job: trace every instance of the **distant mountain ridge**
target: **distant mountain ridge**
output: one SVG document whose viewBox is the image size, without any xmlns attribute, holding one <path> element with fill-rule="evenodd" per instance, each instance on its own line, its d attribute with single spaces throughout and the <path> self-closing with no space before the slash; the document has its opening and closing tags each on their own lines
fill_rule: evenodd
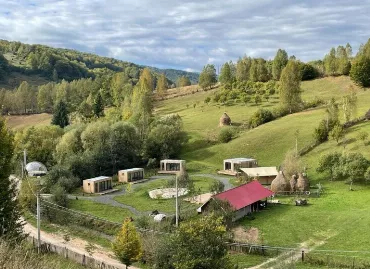
<svg viewBox="0 0 370 269">
<path fill-rule="evenodd" d="M 124 72 L 130 77 L 135 79 L 138 78 L 140 71 L 146 66 L 89 53 L 81 52 L 73 49 L 55 48 L 43 45 L 32 45 L 14 41 L 0 40 L 0 57 L 3 55 L 8 63 L 2 63 L 0 58 L 0 74 L 2 74 L 4 85 L 4 77 L 9 76 L 15 72 L 30 76 L 38 75 L 50 81 L 56 81 L 62 79 L 71 81 L 76 79 L 109 75 L 119 72 Z M 155 77 L 158 77 L 160 73 L 164 73 L 173 85 L 180 76 L 187 76 L 193 84 L 198 83 L 199 73 L 173 69 L 162 69 L 154 67 L 148 67 L 155 73 Z"/>
</svg>

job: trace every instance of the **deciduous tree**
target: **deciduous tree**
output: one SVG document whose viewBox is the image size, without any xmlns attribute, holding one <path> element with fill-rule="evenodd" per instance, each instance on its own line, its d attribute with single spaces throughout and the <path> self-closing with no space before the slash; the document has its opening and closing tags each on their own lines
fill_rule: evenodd
<svg viewBox="0 0 370 269">
<path fill-rule="evenodd" d="M 280 48 L 277 52 L 275 57 L 273 61 L 272 70 L 273 77 L 275 80 L 279 80 L 280 78 L 281 73 L 284 67 L 287 65 L 288 61 L 288 55 L 286 51 L 281 49 Z"/>
<path fill-rule="evenodd" d="M 207 64 L 203 69 L 199 77 L 199 85 L 204 89 L 211 89 L 213 85 L 215 85 L 217 81 L 216 76 L 216 70 L 214 65 L 208 64 Z"/>
<path fill-rule="evenodd" d="M 301 73 L 298 61 L 290 60 L 287 65 L 283 70 L 280 79 L 280 102 L 282 106 L 290 111 L 291 114 L 294 111 L 298 110 L 301 104 L 301 90 L 300 86 L 301 80 Z"/>
<path fill-rule="evenodd" d="M 159 78 L 157 82 L 156 90 L 157 94 L 159 97 L 163 97 L 168 88 L 167 79 L 165 75 L 165 74 L 162 73 Z"/>
<path fill-rule="evenodd" d="M 225 225 L 223 223 L 223 217 L 216 217 L 212 215 L 209 215 L 202 218 L 183 223 L 172 237 L 171 243 L 170 247 L 174 250 L 172 258 L 173 264 L 175 269 L 191 269 L 196 268 L 211 269 L 215 268 L 222 269 L 228 269 L 232 267 L 227 256 L 227 248 L 226 244 L 227 234 Z"/>
<path fill-rule="evenodd" d="M 336 141 L 338 145 L 340 139 L 343 138 L 345 133 L 344 130 L 343 126 L 340 124 L 336 124 L 330 132 L 329 135 L 332 139 Z"/>
</svg>

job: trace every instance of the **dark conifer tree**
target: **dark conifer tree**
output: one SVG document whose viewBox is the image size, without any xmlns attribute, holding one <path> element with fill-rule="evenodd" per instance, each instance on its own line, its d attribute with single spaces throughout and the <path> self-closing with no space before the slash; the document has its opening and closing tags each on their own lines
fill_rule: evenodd
<svg viewBox="0 0 370 269">
<path fill-rule="evenodd" d="M 93 108 L 94 115 L 98 118 L 104 116 L 104 106 L 102 97 L 100 93 L 98 93 L 94 101 Z"/>
<path fill-rule="evenodd" d="M 60 101 L 56 106 L 56 107 L 54 110 L 52 121 L 51 123 L 54 125 L 57 125 L 63 128 L 68 125 L 69 125 L 68 113 L 66 105 L 63 101 Z"/>
<path fill-rule="evenodd" d="M 24 238 L 23 233 L 23 223 L 21 220 L 21 215 L 19 210 L 19 206 L 17 198 L 17 190 L 16 185 L 17 183 L 9 178 L 11 171 L 11 161 L 13 154 L 13 137 L 7 128 L 4 121 L 0 116 L 0 239 L 3 239 L 15 242 Z"/>
</svg>

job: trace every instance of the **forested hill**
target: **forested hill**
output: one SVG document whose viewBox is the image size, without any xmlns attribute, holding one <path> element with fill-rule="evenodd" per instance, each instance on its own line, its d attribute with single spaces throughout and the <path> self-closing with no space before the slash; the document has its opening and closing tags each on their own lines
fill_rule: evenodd
<svg viewBox="0 0 370 269">
<path fill-rule="evenodd" d="M 30 76 L 30 80 L 36 76 L 48 81 L 58 81 L 63 79 L 69 81 L 82 78 L 95 78 L 95 76 L 112 74 L 118 72 L 123 72 L 132 78 L 138 78 L 141 69 L 145 67 L 132 63 L 106 57 L 102 57 L 94 54 L 81 52 L 74 50 L 48 47 L 43 45 L 31 45 L 18 42 L 11 42 L 4 40 L 0 40 L 0 76 L 1 84 L 15 87 L 21 82 L 15 79 L 14 73 Z M 151 67 L 155 76 L 159 76 L 160 73 L 164 73 L 169 80 L 169 84 L 175 84 L 180 76 L 185 76 L 189 78 L 192 83 L 197 83 L 199 74 L 180 70 L 168 69 L 160 69 Z M 26 76 L 24 80 L 28 80 Z"/>
</svg>

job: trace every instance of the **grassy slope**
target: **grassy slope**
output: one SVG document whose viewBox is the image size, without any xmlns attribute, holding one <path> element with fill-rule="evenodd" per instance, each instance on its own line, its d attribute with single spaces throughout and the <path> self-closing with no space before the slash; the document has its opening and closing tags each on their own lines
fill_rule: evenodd
<svg viewBox="0 0 370 269">
<path fill-rule="evenodd" d="M 9 128 L 16 129 L 21 129 L 34 126 L 46 125 L 50 125 L 52 115 L 44 113 L 40 114 L 28 115 L 6 116 L 4 117 L 7 121 L 7 125 Z"/>
<path fill-rule="evenodd" d="M 321 145 L 305 156 L 303 160 L 308 168 L 309 176 L 313 183 L 321 181 L 326 189 L 326 194 L 319 199 L 311 198 L 309 207 L 295 207 L 290 199 L 286 200 L 287 205 L 276 206 L 257 214 L 255 221 L 243 220 L 240 224 L 246 227 L 258 227 L 262 233 L 265 243 L 273 245 L 296 246 L 300 243 L 309 240 L 320 240 L 325 239 L 327 243 L 319 248 L 324 249 L 333 249 L 362 250 L 366 249 L 370 238 L 370 234 L 366 232 L 366 227 L 370 221 L 370 210 L 367 205 L 370 201 L 370 186 L 356 186 L 353 192 L 348 191 L 349 187 L 342 182 L 328 182 L 326 176 L 317 174 L 315 170 L 320 155 L 334 150 L 343 151 L 343 147 L 338 145 L 332 140 Z M 246 120 L 257 107 L 236 105 L 231 107 L 218 109 L 215 105 L 208 106 L 204 105 L 203 112 L 198 108 L 186 108 L 186 104 L 202 101 L 209 93 L 201 93 L 178 100 L 168 100 L 161 103 L 157 112 L 164 113 L 178 113 L 184 118 L 184 125 L 191 138 L 190 142 L 195 143 L 198 139 L 197 147 L 189 146 L 181 157 L 188 161 L 190 168 L 213 171 L 221 168 L 223 159 L 231 157 L 256 157 L 261 165 L 279 165 L 283 159 L 286 152 L 294 147 L 295 142 L 294 135 L 295 130 L 299 129 L 299 148 L 312 142 L 312 134 L 319 121 L 325 117 L 325 110 L 321 108 L 287 116 L 259 127 L 253 130 L 241 132 L 237 138 L 227 144 L 208 145 L 206 141 L 207 133 L 211 130 L 217 130 L 218 119 L 225 109 L 233 121 L 242 122 Z M 320 79 L 302 83 L 304 100 L 311 100 L 317 96 L 326 100 L 335 97 L 338 101 L 346 93 L 351 82 L 347 77 Z M 360 152 L 370 158 L 370 145 L 365 146 L 359 141 L 354 141 L 359 130 L 370 132 L 370 122 L 366 122 L 349 129 L 347 135 L 349 142 L 345 150 Z M 363 115 L 370 107 L 370 92 L 358 90 L 358 115 Z"/>
<path fill-rule="evenodd" d="M 157 113 L 161 114 L 170 113 L 177 113 L 183 117 L 184 127 L 190 137 L 190 142 L 186 149 L 182 155 L 183 158 L 189 161 L 190 168 L 196 167 L 200 164 L 203 170 L 211 170 L 220 169 L 222 164 L 223 159 L 231 157 L 256 157 L 259 161 L 260 165 L 267 165 L 276 166 L 280 164 L 287 150 L 294 147 L 295 142 L 294 133 L 297 129 L 300 131 L 299 140 L 299 147 L 303 147 L 312 142 L 312 134 L 319 121 L 325 117 L 325 113 L 324 109 L 318 109 L 296 114 L 290 115 L 264 125 L 250 131 L 244 131 L 234 140 L 226 144 L 211 145 L 206 142 L 207 137 L 211 134 L 216 135 L 219 129 L 218 124 L 219 118 L 224 111 L 228 113 L 233 122 L 240 123 L 246 122 L 252 113 L 258 109 L 258 107 L 251 105 L 246 106 L 237 104 L 233 106 L 221 107 L 214 104 L 206 105 L 203 102 L 204 98 L 213 94 L 209 92 L 195 94 L 178 99 L 167 100 L 159 103 L 157 107 Z M 326 78 L 302 83 L 303 92 L 302 96 L 304 100 L 312 100 L 317 96 L 326 100 L 334 96 L 338 100 L 346 93 L 351 82 L 347 77 L 339 77 L 335 78 Z M 361 115 L 369 109 L 370 92 L 360 90 L 358 93 L 358 115 Z M 272 107 L 277 105 L 276 99 L 272 102 L 263 104 L 264 107 Z M 198 104 L 195 109 L 191 105 L 198 102 Z M 191 106 L 189 108 L 185 107 L 187 103 Z"/>
</svg>

